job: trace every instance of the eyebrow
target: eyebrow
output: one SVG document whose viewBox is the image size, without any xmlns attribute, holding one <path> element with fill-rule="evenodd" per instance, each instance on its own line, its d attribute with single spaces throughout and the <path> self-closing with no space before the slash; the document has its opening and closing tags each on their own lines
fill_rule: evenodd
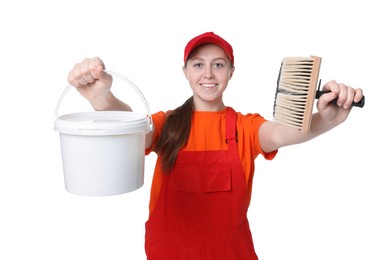
<svg viewBox="0 0 390 260">
<path fill-rule="evenodd" d="M 198 56 L 195 56 L 190 59 L 188 60 L 190 61 L 199 60 L 204 61 L 205 59 Z M 227 62 L 228 59 L 226 59 L 222 57 L 219 57 L 215 58 L 211 61 L 216 61 L 221 60 L 225 62 Z"/>
</svg>

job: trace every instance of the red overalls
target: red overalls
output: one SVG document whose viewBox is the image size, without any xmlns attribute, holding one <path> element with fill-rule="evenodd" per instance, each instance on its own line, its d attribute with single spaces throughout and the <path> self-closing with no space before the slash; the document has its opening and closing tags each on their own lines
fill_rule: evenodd
<svg viewBox="0 0 390 260">
<path fill-rule="evenodd" d="M 228 150 L 210 151 L 180 151 L 174 169 L 168 174 L 164 175 L 158 201 L 146 225 L 145 249 L 148 260 L 253 260 L 258 259 L 255 252 L 246 214 L 249 204 L 246 189 L 244 173 L 238 152 L 236 134 L 236 112 L 228 106 L 226 122 L 226 140 L 228 144 Z"/>
</svg>

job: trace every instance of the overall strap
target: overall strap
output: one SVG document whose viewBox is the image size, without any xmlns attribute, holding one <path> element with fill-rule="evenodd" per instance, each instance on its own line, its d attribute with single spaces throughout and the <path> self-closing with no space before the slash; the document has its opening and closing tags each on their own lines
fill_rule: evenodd
<svg viewBox="0 0 390 260">
<path fill-rule="evenodd" d="M 235 145 L 235 142 L 236 144 L 238 140 L 236 126 L 237 116 L 236 112 L 233 108 L 229 107 L 227 107 L 226 118 L 226 143 L 231 144 L 231 143 Z M 230 144 L 229 147 L 230 149 Z"/>
</svg>

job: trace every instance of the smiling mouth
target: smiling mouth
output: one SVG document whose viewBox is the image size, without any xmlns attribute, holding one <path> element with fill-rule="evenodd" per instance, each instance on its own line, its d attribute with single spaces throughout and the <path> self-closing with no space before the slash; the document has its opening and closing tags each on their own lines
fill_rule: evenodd
<svg viewBox="0 0 390 260">
<path fill-rule="evenodd" d="M 217 86 L 217 84 L 205 83 L 204 84 L 200 84 L 202 87 L 207 88 L 212 88 L 216 86 Z"/>
</svg>

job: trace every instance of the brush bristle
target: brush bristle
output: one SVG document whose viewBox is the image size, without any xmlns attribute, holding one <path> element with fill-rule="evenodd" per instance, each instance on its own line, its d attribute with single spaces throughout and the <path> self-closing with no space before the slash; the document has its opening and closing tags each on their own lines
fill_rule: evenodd
<svg viewBox="0 0 390 260">
<path fill-rule="evenodd" d="M 301 132 L 306 133 L 310 131 L 311 117 L 315 95 L 321 60 L 321 57 L 312 56 L 308 57 L 289 57 L 283 58 L 280 70 L 275 97 L 273 116 L 275 122 L 290 126 L 299 129 Z"/>
</svg>

